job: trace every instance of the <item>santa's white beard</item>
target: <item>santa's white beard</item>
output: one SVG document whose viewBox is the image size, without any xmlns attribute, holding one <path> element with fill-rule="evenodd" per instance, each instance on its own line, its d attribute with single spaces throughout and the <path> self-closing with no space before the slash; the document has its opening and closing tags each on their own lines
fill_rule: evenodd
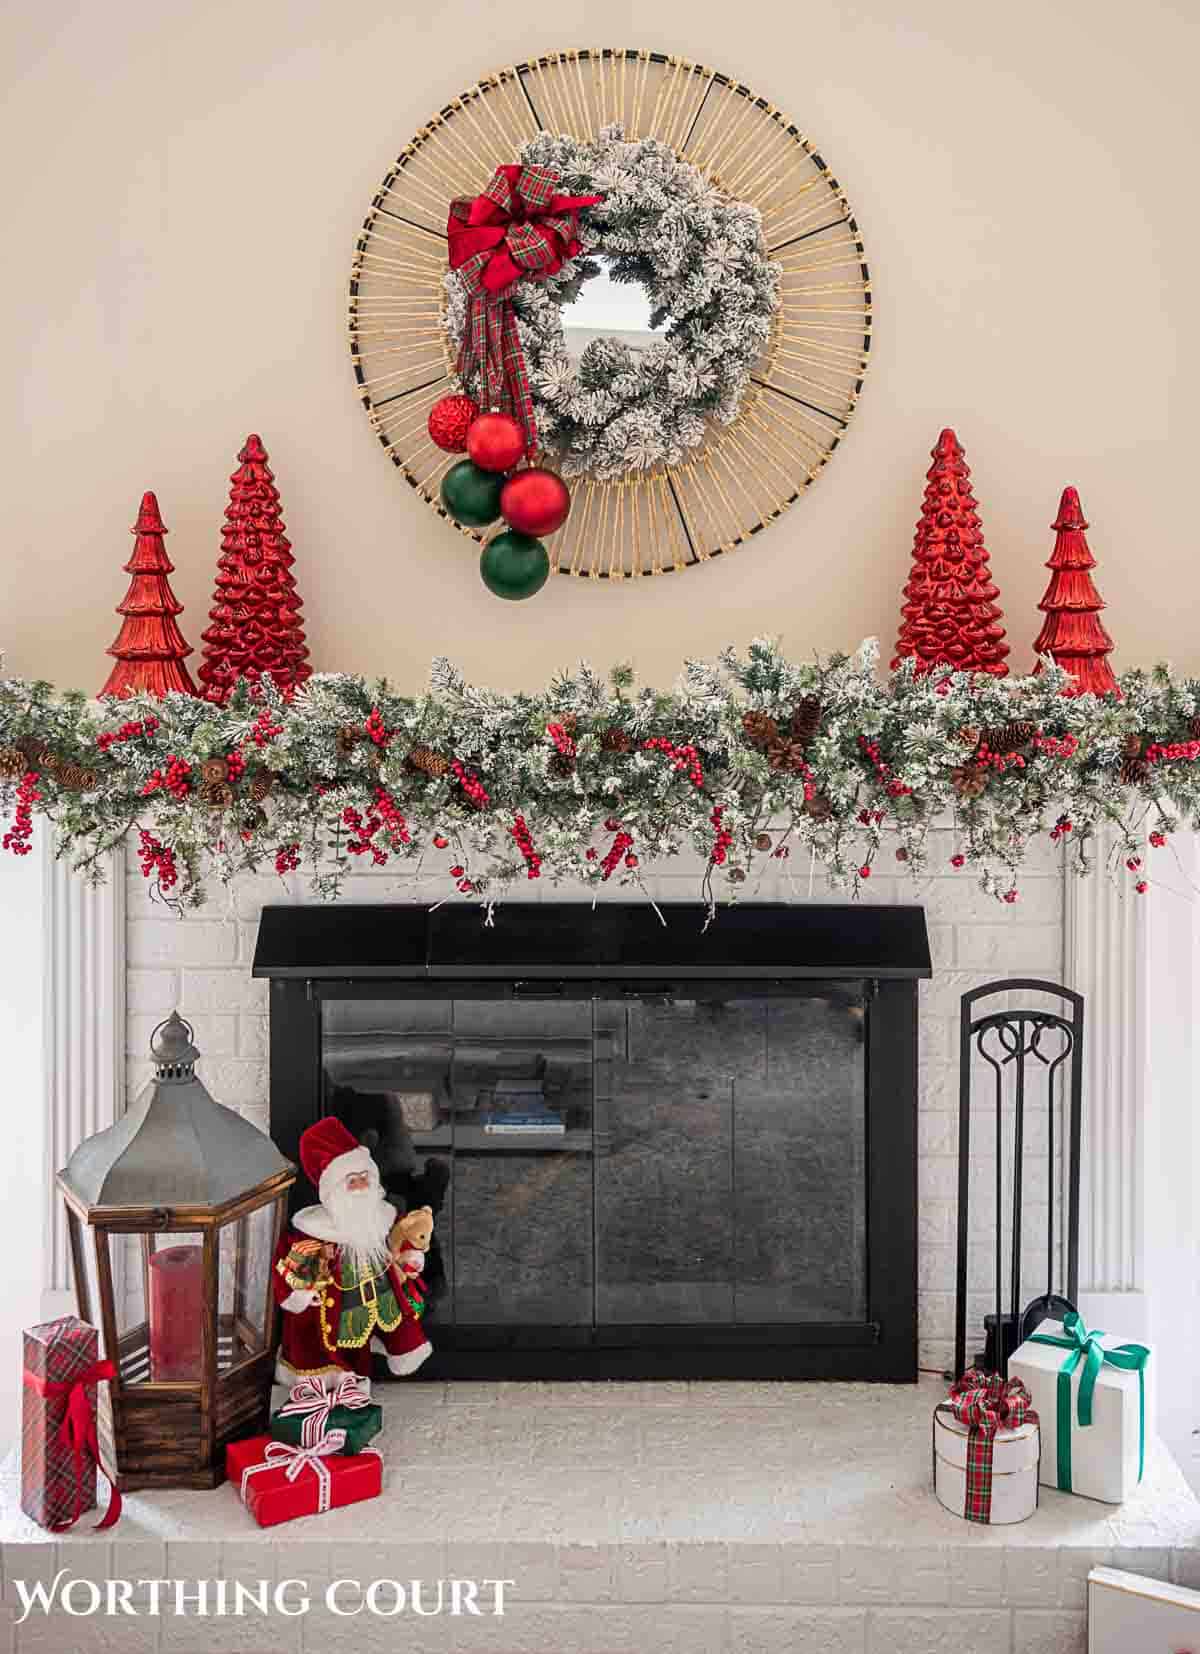
<svg viewBox="0 0 1200 1654">
<path fill-rule="evenodd" d="M 329 1192 L 323 1202 L 332 1219 L 337 1243 L 344 1259 L 351 1263 L 357 1278 L 380 1271 L 389 1258 L 388 1235 L 395 1216 L 394 1208 L 383 1198 L 378 1182 L 373 1180 L 366 1189 L 350 1190 L 343 1184 Z"/>
</svg>

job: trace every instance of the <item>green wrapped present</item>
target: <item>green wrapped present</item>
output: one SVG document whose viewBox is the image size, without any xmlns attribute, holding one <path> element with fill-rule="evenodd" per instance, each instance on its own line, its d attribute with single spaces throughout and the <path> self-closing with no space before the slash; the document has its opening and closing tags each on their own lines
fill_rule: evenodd
<svg viewBox="0 0 1200 1654">
<path fill-rule="evenodd" d="M 290 1390 L 288 1400 L 270 1419 L 270 1433 L 273 1439 L 296 1446 L 311 1446 L 333 1429 L 346 1432 L 342 1454 L 350 1455 L 360 1453 L 382 1429 L 382 1408 L 369 1402 L 369 1393 L 364 1382 L 352 1374 L 344 1374 L 332 1388 L 326 1388 L 319 1378 L 302 1379 Z"/>
</svg>

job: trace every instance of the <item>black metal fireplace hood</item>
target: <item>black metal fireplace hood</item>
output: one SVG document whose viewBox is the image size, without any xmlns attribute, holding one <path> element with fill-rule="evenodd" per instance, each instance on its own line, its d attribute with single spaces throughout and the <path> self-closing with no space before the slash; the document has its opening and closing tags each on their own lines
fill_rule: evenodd
<svg viewBox="0 0 1200 1654">
<path fill-rule="evenodd" d="M 911 980 L 932 975 L 924 910 L 916 906 L 810 905 L 748 902 L 719 910 L 708 928 L 701 903 L 581 903 L 498 905 L 493 926 L 484 925 L 478 908 L 401 905 L 271 905 L 263 909 L 253 966 L 254 976 L 306 980 L 358 980 L 551 979 L 580 982 L 615 978 L 652 981 L 658 978 L 774 980 L 831 979 Z"/>
</svg>

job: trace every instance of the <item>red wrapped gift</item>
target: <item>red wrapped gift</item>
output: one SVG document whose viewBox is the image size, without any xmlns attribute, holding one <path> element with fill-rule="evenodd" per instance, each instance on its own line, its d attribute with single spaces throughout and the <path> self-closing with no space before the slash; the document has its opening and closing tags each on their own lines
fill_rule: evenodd
<svg viewBox="0 0 1200 1654">
<path fill-rule="evenodd" d="M 376 1449 L 367 1448 L 351 1456 L 343 1456 L 344 1431 L 332 1430 L 311 1446 L 295 1445 L 276 1441 L 266 1434 L 227 1444 L 225 1472 L 260 1527 L 268 1526 L 376 1497 L 382 1489 L 382 1457 Z"/>
<path fill-rule="evenodd" d="M 95 1328 L 73 1316 L 66 1316 L 24 1331 L 23 1377 L 21 1508 L 39 1524 L 56 1532 L 71 1527 L 82 1513 L 96 1507 L 96 1470 L 100 1468 L 96 1426 L 96 1383 L 114 1377 L 113 1363 L 98 1359 L 98 1336 Z M 121 1495 L 114 1485 L 106 1514 L 96 1526 L 105 1529 L 115 1523 L 121 1512 Z"/>
</svg>

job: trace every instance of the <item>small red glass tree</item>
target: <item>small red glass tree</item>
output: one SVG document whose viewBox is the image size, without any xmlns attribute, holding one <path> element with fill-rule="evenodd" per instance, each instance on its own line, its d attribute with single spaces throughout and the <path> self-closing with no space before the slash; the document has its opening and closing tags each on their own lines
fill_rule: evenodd
<svg viewBox="0 0 1200 1654">
<path fill-rule="evenodd" d="M 913 546 L 913 567 L 904 591 L 903 618 L 891 666 L 894 670 L 903 658 L 914 657 L 918 673 L 941 667 L 954 670 L 976 670 L 1003 677 L 1008 671 L 1003 615 L 994 602 L 999 593 L 991 578 L 987 553 L 963 451 L 952 429 L 943 429 L 935 448 Z"/>
<path fill-rule="evenodd" d="M 252 433 L 239 454 L 239 467 L 232 478 L 209 626 L 202 635 L 204 645 L 199 675 L 205 699 L 224 705 L 240 678 L 255 683 L 267 673 L 281 690 L 297 686 L 311 675 L 301 613 L 302 606 L 291 571 L 294 561 L 284 529 L 279 496 L 261 439 Z"/>
<path fill-rule="evenodd" d="M 1034 671 L 1042 670 L 1042 656 L 1050 653 L 1056 664 L 1072 674 L 1079 692 L 1121 694 L 1107 657 L 1115 645 L 1099 619 L 1099 611 L 1105 607 L 1088 572 L 1097 565 L 1086 540 L 1087 527 L 1076 488 L 1069 486 L 1063 490 L 1055 522 L 1051 525 L 1057 534 L 1054 550 L 1046 566 L 1053 572 L 1039 607 L 1047 615 L 1034 646 L 1039 659 Z"/>
<path fill-rule="evenodd" d="M 164 538 L 166 531 L 154 492 L 144 493 L 137 520 L 132 530 L 136 538 L 132 557 L 123 567 L 132 576 L 126 596 L 116 611 L 124 617 L 117 638 L 107 652 L 117 659 L 100 695 L 121 695 L 144 690 L 160 696 L 171 690 L 196 695 L 196 688 L 183 661 L 192 653 L 174 618 L 184 610 L 173 594 L 168 578 L 174 567 L 165 551 Z"/>
</svg>

